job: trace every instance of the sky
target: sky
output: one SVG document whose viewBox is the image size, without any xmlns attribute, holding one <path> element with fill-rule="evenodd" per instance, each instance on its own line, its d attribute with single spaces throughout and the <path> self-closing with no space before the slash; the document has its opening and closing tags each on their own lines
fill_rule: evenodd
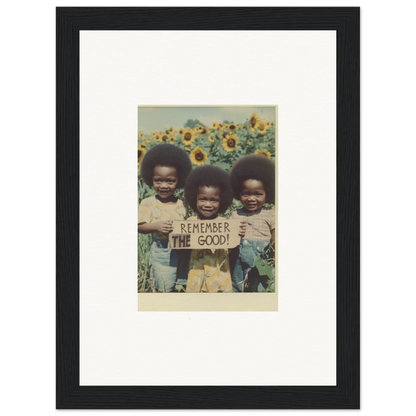
<svg viewBox="0 0 416 416">
<path fill-rule="evenodd" d="M 275 122 L 275 106 L 241 106 L 219 107 L 177 107 L 139 107 L 138 112 L 138 119 L 139 131 L 149 135 L 154 131 L 166 130 L 171 127 L 177 129 L 184 126 L 188 119 L 197 119 L 208 127 L 214 122 L 221 123 L 225 120 L 236 123 L 243 123 L 255 112 L 259 115 L 261 120 Z"/>
</svg>

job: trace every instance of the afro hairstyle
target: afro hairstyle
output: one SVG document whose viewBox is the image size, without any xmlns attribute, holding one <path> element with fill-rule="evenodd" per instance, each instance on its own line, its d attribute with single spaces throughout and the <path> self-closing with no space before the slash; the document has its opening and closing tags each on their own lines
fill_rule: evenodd
<svg viewBox="0 0 416 416">
<path fill-rule="evenodd" d="M 220 189 L 220 205 L 218 213 L 224 213 L 231 204 L 233 200 L 233 198 L 229 175 L 226 171 L 218 167 L 210 165 L 195 167 L 187 177 L 184 189 L 184 195 L 187 202 L 192 209 L 197 213 L 197 198 L 200 186 L 217 187 Z"/>
<path fill-rule="evenodd" d="M 157 166 L 171 167 L 176 168 L 178 181 L 177 188 L 183 188 L 186 178 L 192 169 L 192 164 L 186 152 L 180 148 L 171 144 L 161 144 L 155 146 L 146 153 L 143 159 L 141 167 L 141 174 L 144 181 L 148 186 L 153 186 L 153 180 L 154 168 Z"/>
<path fill-rule="evenodd" d="M 231 169 L 230 176 L 231 184 L 235 199 L 240 200 L 240 193 L 243 188 L 243 182 L 250 179 L 261 181 L 263 185 L 266 195 L 266 203 L 274 203 L 275 197 L 275 166 L 273 161 L 262 155 L 252 155 L 244 156 L 238 159 Z"/>
</svg>

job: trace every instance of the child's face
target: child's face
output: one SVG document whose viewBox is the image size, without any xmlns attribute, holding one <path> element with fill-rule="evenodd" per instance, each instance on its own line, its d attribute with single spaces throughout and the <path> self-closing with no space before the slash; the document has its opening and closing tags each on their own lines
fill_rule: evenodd
<svg viewBox="0 0 416 416">
<path fill-rule="evenodd" d="M 220 205 L 220 188 L 214 187 L 200 186 L 199 191 L 197 197 L 197 209 L 201 217 L 205 219 L 210 219 L 215 218 L 218 212 Z"/>
<path fill-rule="evenodd" d="M 240 193 L 240 199 L 242 203 L 244 208 L 248 211 L 253 212 L 260 210 L 265 203 L 266 195 L 262 181 L 250 179 L 243 182 L 243 188 Z"/>
<path fill-rule="evenodd" d="M 153 176 L 153 186 L 158 196 L 163 199 L 166 199 L 172 196 L 175 192 L 178 181 L 176 168 L 157 165 L 154 169 Z"/>
</svg>

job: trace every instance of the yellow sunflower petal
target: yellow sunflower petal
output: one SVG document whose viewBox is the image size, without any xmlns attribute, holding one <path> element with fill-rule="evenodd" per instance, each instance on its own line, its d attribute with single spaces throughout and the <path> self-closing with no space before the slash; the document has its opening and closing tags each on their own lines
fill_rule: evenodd
<svg viewBox="0 0 416 416">
<path fill-rule="evenodd" d="M 140 165 L 141 161 L 142 161 L 145 154 L 146 154 L 146 150 L 143 148 L 139 148 L 138 151 L 138 165 Z"/>
<path fill-rule="evenodd" d="M 259 149 L 253 154 L 262 155 L 268 158 L 271 158 L 271 153 L 264 149 Z"/>
<path fill-rule="evenodd" d="M 257 127 L 256 127 L 258 132 L 261 133 L 265 133 L 267 130 L 267 126 L 266 122 L 262 121 L 260 121 L 257 123 Z"/>
</svg>

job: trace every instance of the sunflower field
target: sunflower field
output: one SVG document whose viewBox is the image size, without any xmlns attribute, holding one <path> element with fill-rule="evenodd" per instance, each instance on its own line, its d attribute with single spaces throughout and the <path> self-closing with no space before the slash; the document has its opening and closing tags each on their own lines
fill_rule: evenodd
<svg viewBox="0 0 416 416">
<path fill-rule="evenodd" d="M 161 143 L 170 143 L 183 149 L 188 153 L 193 165 L 198 166 L 207 164 L 217 166 L 229 172 L 233 164 L 242 156 L 252 154 L 259 154 L 271 159 L 275 160 L 275 127 L 274 122 L 261 120 L 258 114 L 254 113 L 244 123 L 220 122 L 206 126 L 201 123 L 193 127 L 172 127 L 163 131 L 143 132 L 139 131 L 138 136 L 138 195 L 139 203 L 144 199 L 155 194 L 154 190 L 143 182 L 140 173 L 140 165 L 147 151 Z M 148 267 L 148 256 L 151 240 L 151 234 L 138 234 L 138 292 L 145 292 L 152 291 L 147 277 Z M 223 216 L 228 217 L 232 211 L 242 207 L 240 201 L 234 200 L 233 204 Z M 183 197 L 183 188 L 175 192 L 178 197 Z M 189 215 L 195 215 L 191 211 Z"/>
</svg>

